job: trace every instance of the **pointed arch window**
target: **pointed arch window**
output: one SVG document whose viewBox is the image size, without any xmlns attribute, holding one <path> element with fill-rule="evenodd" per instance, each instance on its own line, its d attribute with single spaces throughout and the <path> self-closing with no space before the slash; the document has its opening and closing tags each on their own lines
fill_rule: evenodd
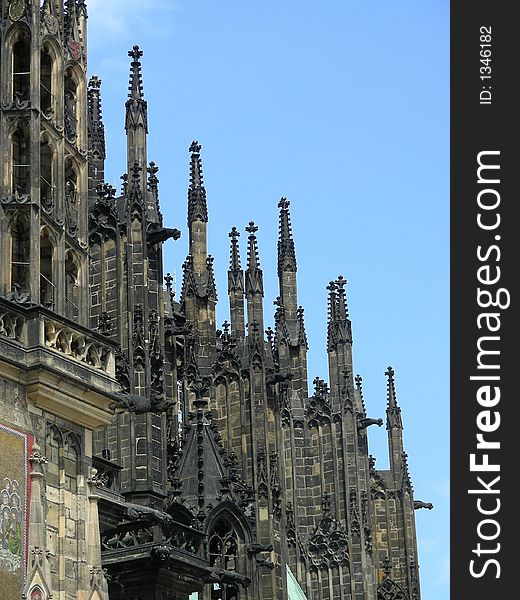
<svg viewBox="0 0 520 600">
<path fill-rule="evenodd" d="M 65 133 L 68 140 L 72 142 L 76 141 L 77 129 L 77 84 L 69 70 L 65 79 L 64 108 L 64 121 Z"/>
<path fill-rule="evenodd" d="M 230 521 L 224 518 L 218 518 L 209 537 L 209 552 L 210 566 L 233 572 L 237 572 L 238 550 L 239 542 L 238 537 L 234 528 Z M 216 583 L 212 585 L 211 596 L 211 600 L 238 600 L 239 596 L 239 591 L 238 586 L 234 583 Z"/>
<path fill-rule="evenodd" d="M 66 316 L 72 320 L 77 320 L 79 316 L 78 286 L 79 274 L 79 264 L 74 252 L 70 250 L 66 252 L 65 261 L 65 286 Z"/>
<path fill-rule="evenodd" d="M 22 195 L 30 193 L 30 153 L 29 134 L 28 127 L 23 123 L 19 123 L 14 131 L 12 135 L 12 187 L 13 193 Z"/>
<path fill-rule="evenodd" d="M 43 48 L 40 55 L 40 109 L 47 117 L 52 113 L 53 102 L 52 81 L 52 72 L 53 62 L 47 48 Z"/>
<path fill-rule="evenodd" d="M 40 199 L 42 208 L 47 212 L 51 212 L 54 206 L 55 196 L 55 187 L 53 183 L 54 179 L 53 174 L 53 161 L 54 154 L 52 148 L 46 139 L 43 139 L 40 144 Z"/>
<path fill-rule="evenodd" d="M 54 309 L 55 293 L 55 289 L 53 281 L 53 261 L 54 247 L 47 230 L 44 229 L 41 234 L 40 241 L 40 303 L 44 306 L 52 310 Z"/>
<path fill-rule="evenodd" d="M 15 102 L 26 101 L 30 99 L 30 40 L 29 35 L 25 32 L 21 32 L 18 40 L 14 43 L 12 52 L 13 76 L 12 84 L 13 94 L 13 99 Z"/>
<path fill-rule="evenodd" d="M 23 217 L 22 215 L 18 215 L 13 221 L 10 229 L 11 237 L 11 291 L 17 290 L 20 294 L 29 291 L 30 248 L 30 229 L 28 219 Z"/>
<path fill-rule="evenodd" d="M 77 233 L 78 221 L 78 212 L 77 208 L 78 194 L 78 178 L 76 170 L 70 160 L 67 159 L 65 169 L 65 203 L 66 225 L 67 231 L 71 236 L 75 237 Z"/>
</svg>

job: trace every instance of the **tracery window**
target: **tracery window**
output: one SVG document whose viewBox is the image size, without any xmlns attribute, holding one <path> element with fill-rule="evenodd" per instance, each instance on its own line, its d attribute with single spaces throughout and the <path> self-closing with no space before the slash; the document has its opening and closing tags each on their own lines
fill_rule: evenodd
<svg viewBox="0 0 520 600">
<path fill-rule="evenodd" d="M 13 221 L 10 229 L 11 237 L 11 292 L 17 285 L 20 293 L 28 291 L 29 285 L 30 251 L 30 230 L 28 220 L 19 214 Z"/>
<path fill-rule="evenodd" d="M 40 108 L 43 113 L 48 116 L 51 114 L 53 102 L 52 83 L 52 59 L 47 49 L 45 48 L 41 51 L 40 68 Z"/>
<path fill-rule="evenodd" d="M 76 141 L 77 127 L 77 84 L 71 75 L 69 73 L 65 80 L 64 109 L 64 121 L 65 133 L 68 140 L 72 142 Z"/>
<path fill-rule="evenodd" d="M 13 96 L 13 100 L 18 102 L 22 101 L 29 100 L 30 96 L 30 41 L 29 36 L 26 32 L 21 32 L 18 40 L 13 46 L 13 77 L 12 82 Z"/>
<path fill-rule="evenodd" d="M 238 549 L 238 539 L 235 531 L 231 523 L 227 519 L 221 518 L 216 522 L 209 538 L 209 551 L 210 565 L 228 571 L 237 571 Z M 239 590 L 237 585 L 233 583 L 214 583 L 211 592 L 211 600 L 238 600 L 239 596 Z"/>
<path fill-rule="evenodd" d="M 54 206 L 53 164 L 53 151 L 48 141 L 48 140 L 43 139 L 40 144 L 40 199 L 42 207 L 48 212 L 50 212 Z"/>
<path fill-rule="evenodd" d="M 29 135 L 28 128 L 23 123 L 19 123 L 14 131 L 12 135 L 12 187 L 13 193 L 22 195 L 30 193 L 30 154 Z"/>
<path fill-rule="evenodd" d="M 65 259 L 65 298 L 66 304 L 65 308 L 66 316 L 70 319 L 75 320 L 79 317 L 78 294 L 78 285 L 79 271 L 78 262 L 73 252 L 71 251 L 67 251 Z"/>
<path fill-rule="evenodd" d="M 53 261 L 54 247 L 47 230 L 44 229 L 41 234 L 40 239 L 40 303 L 47 308 L 53 309 L 55 299 L 53 277 Z"/>
<path fill-rule="evenodd" d="M 67 231 L 71 236 L 75 237 L 77 233 L 78 219 L 77 203 L 78 199 L 78 191 L 77 187 L 78 183 L 78 179 L 76 171 L 70 160 L 67 160 L 65 170 L 65 205 L 66 223 Z"/>
</svg>

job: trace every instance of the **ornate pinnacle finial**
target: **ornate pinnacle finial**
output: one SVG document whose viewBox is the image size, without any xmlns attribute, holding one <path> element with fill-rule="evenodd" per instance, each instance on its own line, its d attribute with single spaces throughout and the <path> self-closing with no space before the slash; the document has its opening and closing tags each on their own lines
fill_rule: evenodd
<svg viewBox="0 0 520 600">
<path fill-rule="evenodd" d="M 171 274 L 171 273 L 168 272 L 164 278 L 166 285 L 167 290 L 170 298 L 170 302 L 173 302 L 175 297 L 175 292 L 173 288 L 174 278 Z"/>
<path fill-rule="evenodd" d="M 95 89 L 99 90 L 102 82 L 98 77 L 98 76 L 94 74 L 91 77 L 88 85 L 90 89 Z"/>
<path fill-rule="evenodd" d="M 208 215 L 206 197 L 206 193 L 203 181 L 202 162 L 200 156 L 201 146 L 197 141 L 193 141 L 188 149 L 192 153 L 190 160 L 190 181 L 188 193 L 188 228 L 192 222 L 198 220 L 204 222 L 208 222 Z"/>
<path fill-rule="evenodd" d="M 292 235 L 292 230 L 289 210 L 290 202 L 283 196 L 278 203 L 278 207 L 280 208 L 279 225 L 278 254 L 278 271 L 279 277 L 284 271 L 295 272 L 297 268 L 294 242 Z"/>
<path fill-rule="evenodd" d="M 230 256 L 230 271 L 238 271 L 241 269 L 239 249 L 238 238 L 240 234 L 236 227 L 232 227 L 232 228 L 228 235 L 231 239 Z"/>
<path fill-rule="evenodd" d="M 230 323 L 226 320 L 225 320 L 222 325 L 223 334 L 226 338 L 227 337 L 229 336 L 230 328 Z"/>
<path fill-rule="evenodd" d="M 132 58 L 129 82 L 129 99 L 142 100 L 143 98 L 143 88 L 141 68 L 140 58 L 143 56 L 143 52 L 138 45 L 134 45 L 132 49 L 128 52 L 128 56 Z"/>
<path fill-rule="evenodd" d="M 290 205 L 290 201 L 285 197 L 281 197 L 280 201 L 278 203 L 278 207 L 282 210 L 288 210 L 288 209 Z"/>
<path fill-rule="evenodd" d="M 102 158 L 106 158 L 105 137 L 104 127 L 102 119 L 102 113 L 100 89 L 102 81 L 94 74 L 89 81 L 87 94 L 88 116 L 89 149 L 96 155 L 96 153 Z"/>
<path fill-rule="evenodd" d="M 259 261 L 257 241 L 256 235 L 255 235 L 258 230 L 258 228 L 253 221 L 250 221 L 248 225 L 245 229 L 246 232 L 249 233 L 248 240 L 248 270 L 252 271 L 259 268 Z"/>
<path fill-rule="evenodd" d="M 147 168 L 147 172 L 150 176 L 150 180 L 152 177 L 156 177 L 156 173 L 160 170 L 159 169 L 156 165 L 155 162 L 151 161 L 149 164 L 149 167 Z"/>
<path fill-rule="evenodd" d="M 328 351 L 332 351 L 337 349 L 338 344 L 352 343 L 352 338 L 351 325 L 348 319 L 348 313 L 345 289 L 344 288 L 347 283 L 346 279 L 340 275 L 335 281 L 331 281 L 327 287 L 329 292 L 328 303 L 327 347 Z"/>
<path fill-rule="evenodd" d="M 134 162 L 133 166 L 131 167 L 132 177 L 134 184 L 136 184 L 139 182 L 140 176 L 142 169 L 138 162 Z"/>
<path fill-rule="evenodd" d="M 250 221 L 248 225 L 245 229 L 246 232 L 250 233 L 250 237 L 254 237 L 254 235 L 258 230 L 258 228 L 253 221 Z"/>
<path fill-rule="evenodd" d="M 396 394 L 394 376 L 395 372 L 390 365 L 385 373 L 388 378 L 387 385 L 387 429 L 403 429 L 402 425 L 401 410 L 397 403 L 397 398 Z"/>
<path fill-rule="evenodd" d="M 395 373 L 394 369 L 389 365 L 385 374 L 388 378 L 387 387 L 387 392 L 388 408 L 393 408 L 397 406 L 395 387 L 394 375 Z"/>
<path fill-rule="evenodd" d="M 158 174 L 159 169 L 152 160 L 146 170 L 148 175 L 148 185 L 150 189 L 155 195 L 156 203 L 158 202 L 158 185 L 159 181 L 157 177 L 157 172 Z M 158 211 L 159 209 L 158 205 L 157 207 Z"/>
<path fill-rule="evenodd" d="M 335 282 L 337 291 L 338 315 L 337 314 L 338 319 L 343 320 L 348 318 L 348 310 L 346 298 L 345 287 L 347 280 L 340 274 Z"/>
<path fill-rule="evenodd" d="M 125 196 L 127 195 L 128 183 L 128 175 L 129 174 L 125 173 L 119 178 L 122 180 L 122 195 Z"/>
<path fill-rule="evenodd" d="M 197 141 L 192 141 L 192 142 L 189 148 L 189 152 L 194 153 L 200 154 L 201 148 L 201 146 L 199 142 Z"/>
</svg>

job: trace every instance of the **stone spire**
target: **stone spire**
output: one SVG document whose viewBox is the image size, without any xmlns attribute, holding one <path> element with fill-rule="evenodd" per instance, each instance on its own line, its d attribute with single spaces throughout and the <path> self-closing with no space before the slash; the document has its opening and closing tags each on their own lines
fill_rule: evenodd
<svg viewBox="0 0 520 600">
<path fill-rule="evenodd" d="M 240 234 L 236 227 L 233 227 L 229 234 L 230 240 L 230 264 L 228 272 L 228 292 L 230 307 L 231 333 L 237 338 L 243 338 L 245 334 L 244 323 L 244 273 L 241 264 L 238 239 Z"/>
<path fill-rule="evenodd" d="M 90 80 L 88 86 L 88 123 L 89 149 L 96 158 L 106 159 L 105 132 L 102 117 L 101 95 L 100 94 L 101 80 L 94 74 Z"/>
<path fill-rule="evenodd" d="M 278 274 L 281 278 L 283 272 L 296 272 L 297 268 L 294 240 L 293 241 L 291 222 L 289 209 L 290 203 L 285 197 L 282 197 L 277 205 L 280 209 L 279 222 L 278 257 Z"/>
<path fill-rule="evenodd" d="M 247 268 L 245 274 L 245 292 L 247 300 L 247 311 L 248 333 L 250 336 L 253 326 L 255 322 L 255 328 L 262 332 L 264 331 L 263 320 L 263 273 L 260 267 L 257 239 L 256 234 L 258 228 L 253 221 L 250 221 L 248 227 L 244 228 L 248 234 L 249 232 L 248 241 Z"/>
<path fill-rule="evenodd" d="M 189 239 L 189 252 L 193 257 L 193 264 L 195 273 L 201 274 L 206 272 L 207 245 L 207 230 L 208 214 L 206 196 L 206 192 L 203 180 L 202 161 L 200 156 L 201 146 L 198 142 L 194 141 L 190 146 L 189 150 L 191 154 L 190 161 L 190 180 L 188 192 L 188 217 Z"/>
<path fill-rule="evenodd" d="M 140 60 L 143 55 L 143 52 L 138 45 L 134 45 L 132 49 L 128 52 L 128 56 L 132 58 L 132 61 L 130 66 L 129 91 L 128 98 L 137 101 L 144 101 L 141 65 Z"/>
<path fill-rule="evenodd" d="M 388 432 L 389 447 L 390 467 L 396 477 L 399 477 L 403 464 L 403 456 L 404 452 L 402 431 L 403 429 L 401 414 L 401 410 L 397 402 L 394 377 L 395 372 L 390 365 L 385 373 L 387 377 L 387 396 L 386 425 Z"/>
<path fill-rule="evenodd" d="M 351 323 L 348 317 L 348 310 L 345 290 L 346 280 L 340 275 L 335 281 L 331 281 L 327 288 L 329 292 L 328 303 L 327 346 L 329 358 L 329 370 L 331 386 L 335 404 L 335 408 L 341 404 L 340 400 L 343 394 L 344 385 L 343 376 L 344 371 L 352 374 L 353 370 L 352 359 L 352 338 Z"/>
<path fill-rule="evenodd" d="M 101 93 L 100 95 L 101 81 L 96 75 L 92 75 L 88 85 L 87 102 L 88 149 L 89 155 L 88 169 L 89 185 L 89 206 L 92 207 L 96 202 L 97 198 L 96 189 L 104 184 L 106 151 L 105 140 L 105 131 L 102 116 Z"/>
<path fill-rule="evenodd" d="M 146 189 L 147 143 L 148 124 L 147 119 L 147 103 L 144 99 L 140 59 L 144 55 L 137 44 L 127 53 L 132 60 L 130 65 L 129 90 L 128 99 L 125 105 L 126 111 L 125 124 L 125 128 L 127 135 L 127 163 L 128 167 L 127 171 L 129 175 L 135 162 L 141 167 L 140 182 L 140 187 L 144 196 Z"/>
<path fill-rule="evenodd" d="M 200 155 L 201 150 L 201 146 L 197 141 L 193 141 L 189 149 L 191 154 L 190 163 L 190 181 L 188 193 L 188 227 L 194 221 L 198 220 L 207 223 L 208 221 L 208 216 L 206 196 L 206 191 L 204 187 L 202 163 Z"/>
</svg>

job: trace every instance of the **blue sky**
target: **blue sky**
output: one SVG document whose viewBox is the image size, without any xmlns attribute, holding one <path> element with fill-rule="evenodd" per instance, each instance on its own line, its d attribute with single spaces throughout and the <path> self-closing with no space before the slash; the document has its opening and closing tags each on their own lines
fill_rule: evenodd
<svg viewBox="0 0 520 600">
<path fill-rule="evenodd" d="M 354 337 L 355 372 L 361 374 L 369 416 L 384 416 L 386 397 L 385 367 L 394 366 L 399 404 L 403 411 L 405 438 L 416 498 L 434 503 L 434 511 L 416 511 L 423 600 L 447 600 L 449 596 L 449 6 L 448 0 L 330 0 L 326 3 L 293 0 L 253 2 L 237 1 L 89 0 L 89 72 L 102 78 L 103 109 L 108 145 L 107 180 L 115 184 L 126 169 L 124 115 L 129 65 L 127 52 L 135 42 L 142 46 L 145 94 L 149 104 L 149 159 L 158 163 L 161 203 L 167 226 L 183 229 L 183 239 L 166 244 L 167 269 L 178 274 L 186 253 L 186 197 L 189 143 L 196 138 L 201 143 L 210 217 L 209 248 L 214 257 L 220 297 L 219 322 L 227 318 L 226 275 L 228 260 L 228 232 L 233 224 L 242 231 L 242 257 L 246 257 L 244 228 L 252 218 L 259 226 L 260 261 L 264 270 L 266 324 L 272 324 L 272 301 L 277 295 L 276 261 L 277 203 L 281 195 L 289 197 L 298 259 L 299 301 L 304 307 L 309 341 L 309 378 L 328 376 L 325 348 L 327 282 L 341 274 L 345 276 Z M 388 466 L 385 429 L 370 428 L 370 450 L 381 469 Z"/>
</svg>

